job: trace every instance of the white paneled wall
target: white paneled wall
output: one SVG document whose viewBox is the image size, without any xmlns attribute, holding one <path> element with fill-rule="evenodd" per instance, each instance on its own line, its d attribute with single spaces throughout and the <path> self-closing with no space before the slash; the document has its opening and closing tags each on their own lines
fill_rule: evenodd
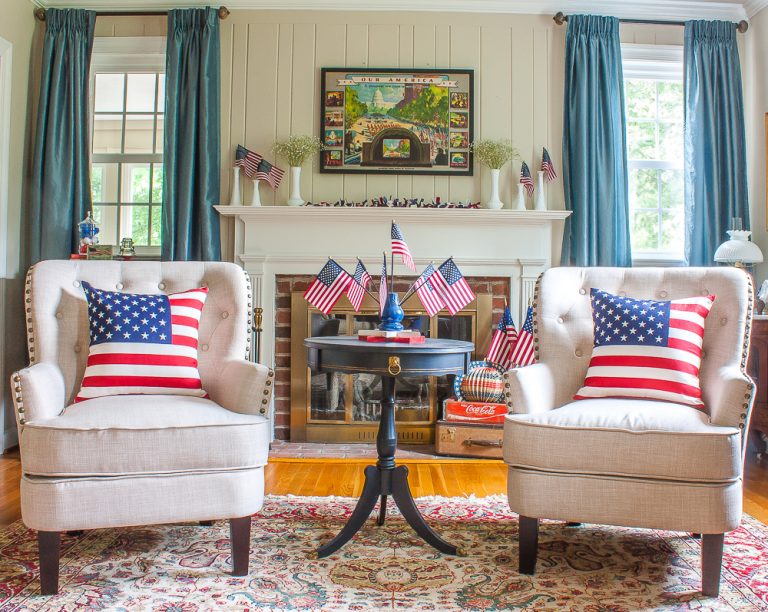
<svg viewBox="0 0 768 612">
<path fill-rule="evenodd" d="M 541 148 L 546 145 L 557 168 L 561 170 L 562 105 L 564 30 L 546 16 L 397 13 L 360 12 L 236 11 L 222 24 L 222 203 L 230 202 L 231 163 L 236 145 L 241 144 L 273 161 L 271 144 L 292 134 L 319 134 L 319 92 L 321 67 L 362 67 L 471 68 L 475 70 L 475 137 L 511 139 L 533 171 L 539 167 Z M 488 196 L 489 179 L 487 170 L 476 165 L 474 177 L 320 175 L 316 159 L 312 167 L 307 164 L 302 174 L 302 196 L 307 200 L 363 199 L 381 195 L 450 199 L 454 201 L 483 200 Z M 501 172 L 501 198 L 511 203 L 521 163 L 515 161 Z M 266 186 L 260 187 L 263 204 L 284 204 L 288 196 L 288 176 L 275 194 Z M 549 186 L 549 207 L 563 209 L 562 184 L 559 180 Z M 251 184 L 244 185 L 243 202 L 251 200 Z"/>
</svg>

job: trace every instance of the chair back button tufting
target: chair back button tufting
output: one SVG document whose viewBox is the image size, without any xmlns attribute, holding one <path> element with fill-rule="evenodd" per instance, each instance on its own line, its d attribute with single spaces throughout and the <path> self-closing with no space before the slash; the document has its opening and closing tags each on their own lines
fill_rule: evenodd
<svg viewBox="0 0 768 612">
<path fill-rule="evenodd" d="M 665 298 L 669 295 L 668 294 L 667 292 L 662 290 L 662 291 L 659 292 L 659 297 L 664 298 Z"/>
<path fill-rule="evenodd" d="M 720 321 L 721 325 L 723 325 L 723 326 L 727 324 L 728 320 L 726 317 L 722 317 Z"/>
<path fill-rule="evenodd" d="M 73 349 L 75 353 L 77 353 L 81 352 L 81 347 L 79 343 L 78 343 L 74 345 L 74 349 Z"/>
<path fill-rule="evenodd" d="M 581 357 L 583 353 L 582 353 L 581 349 L 577 349 L 575 350 L 575 354 L 577 357 Z"/>
<path fill-rule="evenodd" d="M 56 312 L 55 316 L 56 316 L 57 319 L 61 319 L 63 318 L 63 314 L 60 312 Z"/>
<path fill-rule="evenodd" d="M 162 291 L 163 290 L 165 290 L 166 286 L 167 285 L 163 282 L 160 282 L 158 285 L 158 289 Z"/>
<path fill-rule="evenodd" d="M 228 318 L 229 314 L 227 311 L 223 311 L 221 314 L 221 318 L 224 319 Z"/>
<path fill-rule="evenodd" d="M 586 290 L 585 288 L 581 288 L 579 291 L 579 292 L 581 295 L 585 295 L 586 294 Z"/>
<path fill-rule="evenodd" d="M 118 290 L 122 290 L 124 286 L 122 282 L 121 284 L 120 282 L 116 284 L 116 289 Z"/>
<path fill-rule="evenodd" d="M 80 282 L 78 281 L 74 281 L 73 284 L 74 287 L 80 287 Z"/>
<path fill-rule="evenodd" d="M 564 320 L 562 317 L 558 317 L 557 320 L 558 323 L 561 324 L 565 321 Z"/>
<path fill-rule="evenodd" d="M 208 344 L 204 344 L 200 347 L 202 351 L 208 351 L 209 347 Z"/>
</svg>

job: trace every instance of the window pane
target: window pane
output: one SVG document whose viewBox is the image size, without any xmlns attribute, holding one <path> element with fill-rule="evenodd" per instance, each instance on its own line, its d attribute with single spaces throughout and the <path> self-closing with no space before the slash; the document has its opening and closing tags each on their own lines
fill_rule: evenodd
<svg viewBox="0 0 768 612">
<path fill-rule="evenodd" d="M 627 80 L 625 83 L 625 101 L 627 112 L 627 117 L 631 119 L 641 118 L 656 119 L 656 95 L 655 82 L 648 80 Z"/>
<path fill-rule="evenodd" d="M 157 112 L 164 113 L 165 107 L 165 74 L 158 74 L 158 81 Z"/>
<path fill-rule="evenodd" d="M 153 112 L 155 107 L 155 88 L 156 74 L 127 74 L 128 86 L 126 100 L 127 112 Z"/>
<path fill-rule="evenodd" d="M 117 237 L 117 206 L 93 205 L 93 218 L 99 225 L 100 231 L 98 235 L 99 244 L 112 245 L 118 244 Z"/>
<path fill-rule="evenodd" d="M 684 204 L 683 170 L 662 170 L 660 173 L 660 206 L 663 208 L 682 209 Z"/>
<path fill-rule="evenodd" d="M 657 243 L 658 229 L 658 213 L 654 212 L 639 211 L 634 213 L 631 231 L 631 241 L 633 250 L 656 250 L 658 247 Z"/>
<path fill-rule="evenodd" d="M 659 122 L 659 159 L 678 162 L 682 163 L 683 151 L 683 128 L 682 123 Z"/>
<path fill-rule="evenodd" d="M 147 153 L 153 153 L 153 147 L 154 119 L 153 115 L 126 115 L 125 145 L 124 151 L 126 154 Z"/>
<path fill-rule="evenodd" d="M 683 103 L 683 86 L 682 82 L 676 81 L 658 81 L 658 110 L 660 119 L 672 120 L 681 123 L 684 114 Z"/>
<path fill-rule="evenodd" d="M 151 245 L 157 246 L 161 245 L 162 210 L 160 206 L 152 206 L 151 211 L 152 216 L 151 223 Z"/>
<path fill-rule="evenodd" d="M 159 163 L 160 164 L 153 164 L 153 170 L 152 197 L 151 201 L 160 205 L 163 201 L 163 178 L 164 180 L 163 171 L 163 164 Z"/>
<path fill-rule="evenodd" d="M 628 159 L 654 159 L 656 155 L 655 130 L 655 122 L 645 121 L 627 121 L 627 128 Z"/>
<path fill-rule="evenodd" d="M 114 203 L 118 202 L 118 191 L 117 186 L 118 168 L 118 164 L 94 163 L 92 166 L 92 202 L 99 203 L 105 202 Z"/>
<path fill-rule="evenodd" d="M 149 206 L 135 206 L 127 205 L 121 207 L 120 218 L 121 216 L 121 238 L 129 237 L 133 238 L 134 244 L 138 246 L 146 246 L 150 243 L 148 239 L 149 233 Z"/>
<path fill-rule="evenodd" d="M 661 243 L 661 249 L 670 252 L 676 252 L 682 254 L 685 241 L 684 227 L 683 226 L 684 213 L 681 207 L 681 210 L 662 212 Z"/>
<path fill-rule="evenodd" d="M 124 74 L 103 74 L 95 74 L 94 112 L 123 112 L 124 88 Z"/>
<path fill-rule="evenodd" d="M 657 170 L 653 169 L 640 169 L 632 168 L 629 173 L 629 195 L 631 208 L 643 208 L 656 209 L 658 206 L 658 193 Z"/>
<path fill-rule="evenodd" d="M 121 153 L 122 131 L 122 115 L 113 115 L 115 114 L 101 115 L 98 114 L 94 116 L 93 135 L 93 153 Z"/>
<path fill-rule="evenodd" d="M 164 123 L 164 114 L 157 115 L 156 145 L 156 153 L 163 154 Z"/>
<path fill-rule="evenodd" d="M 130 164 L 123 164 L 122 183 L 122 202 L 131 203 L 149 203 L 149 180 L 150 164 L 146 163 L 142 164 L 138 163 Z"/>
</svg>

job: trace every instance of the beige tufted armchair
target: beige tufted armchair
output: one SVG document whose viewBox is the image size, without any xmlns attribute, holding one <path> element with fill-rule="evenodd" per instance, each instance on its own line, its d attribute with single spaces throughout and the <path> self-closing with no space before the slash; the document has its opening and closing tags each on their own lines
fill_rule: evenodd
<svg viewBox="0 0 768 612">
<path fill-rule="evenodd" d="M 702 533 L 702 590 L 705 595 L 718 595 L 724 533 L 738 527 L 742 513 L 742 480 L 746 435 L 755 386 L 745 372 L 752 307 L 752 290 L 749 277 L 738 269 L 720 267 L 659 269 L 557 268 L 546 271 L 538 281 L 534 306 L 538 364 L 507 372 L 507 400 L 514 408 L 504 424 L 504 458 L 508 466 L 508 497 L 511 510 L 520 514 L 520 573 L 533 574 L 537 560 L 538 518 Z M 706 410 L 649 400 L 613 399 L 571 400 L 583 383 L 593 347 L 590 288 L 631 297 L 662 300 L 713 294 L 717 296 L 706 322 L 700 380 Z"/>
<path fill-rule="evenodd" d="M 267 367 L 246 361 L 250 335 L 251 290 L 244 270 L 230 263 L 175 262 L 43 261 L 29 270 L 25 294 L 30 366 L 12 375 L 22 463 L 21 507 L 24 524 L 38 531 L 42 594 L 57 593 L 60 532 L 147 524 L 230 519 L 234 575 L 247 575 L 251 515 L 263 507 L 264 473 L 270 437 L 268 414 L 274 374 Z M 87 281 L 97 288 L 135 293 L 173 293 L 204 285 L 209 289 L 199 329 L 199 372 L 210 399 L 165 395 L 132 395 L 98 398 L 74 404 L 72 399 L 79 389 L 89 349 L 88 315 L 80 281 Z"/>
</svg>

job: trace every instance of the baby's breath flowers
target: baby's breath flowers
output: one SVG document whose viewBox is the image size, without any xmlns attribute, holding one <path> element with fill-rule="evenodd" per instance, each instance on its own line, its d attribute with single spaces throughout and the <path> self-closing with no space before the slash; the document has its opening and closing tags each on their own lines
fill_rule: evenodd
<svg viewBox="0 0 768 612">
<path fill-rule="evenodd" d="M 472 143 L 471 148 L 478 160 L 480 162 L 491 169 L 499 169 L 508 162 L 519 157 L 518 151 L 514 148 L 509 140 L 480 140 Z"/>
<path fill-rule="evenodd" d="M 292 135 L 285 141 L 274 143 L 272 150 L 277 156 L 286 160 L 291 167 L 301 167 L 305 161 L 319 152 L 323 149 L 322 141 L 317 137 L 305 135 L 299 136 Z"/>
</svg>

